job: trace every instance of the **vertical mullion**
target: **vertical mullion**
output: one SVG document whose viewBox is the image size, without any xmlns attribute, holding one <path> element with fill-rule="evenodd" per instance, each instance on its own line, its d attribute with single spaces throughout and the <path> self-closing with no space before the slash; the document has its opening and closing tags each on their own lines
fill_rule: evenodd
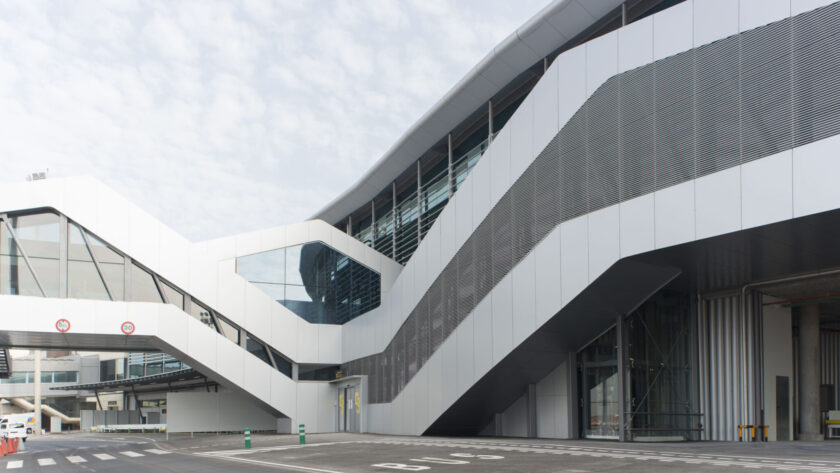
<svg viewBox="0 0 840 473">
<path fill-rule="evenodd" d="M 87 231 L 83 227 L 79 226 L 80 231 L 82 235 L 84 243 L 97 271 L 104 286 L 107 294 L 110 300 L 114 300 L 108 284 L 101 269 L 101 267 L 96 256 L 93 251 L 88 238 Z"/>
<path fill-rule="evenodd" d="M 43 297 L 47 297 L 46 293 L 34 269 L 28 256 L 7 219 L 3 219 L 3 223 L 13 240 L 18 250 L 23 258 L 35 281 Z"/>
</svg>

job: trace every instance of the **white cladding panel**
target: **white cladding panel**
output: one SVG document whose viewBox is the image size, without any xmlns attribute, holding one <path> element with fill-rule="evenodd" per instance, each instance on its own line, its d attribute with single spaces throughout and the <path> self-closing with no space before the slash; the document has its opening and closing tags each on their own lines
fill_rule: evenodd
<svg viewBox="0 0 840 473">
<path fill-rule="evenodd" d="M 653 17 L 648 17 L 632 23 L 618 30 L 618 73 L 634 69 L 653 62 Z"/>
<path fill-rule="evenodd" d="M 675 245 L 693 240 L 695 235 L 694 181 L 690 181 L 655 192 L 656 247 L 661 248 Z"/>
<path fill-rule="evenodd" d="M 693 38 L 693 0 L 687 0 L 682 3 L 662 11 L 653 17 L 654 31 L 654 60 L 662 59 L 692 48 Z"/>
<path fill-rule="evenodd" d="M 512 270 L 512 306 L 513 320 L 512 335 L 513 347 L 517 346 L 536 330 L 536 312 L 535 285 L 536 266 L 535 251 L 532 251 Z"/>
<path fill-rule="evenodd" d="M 619 206 L 613 205 L 589 214 L 588 235 L 589 267 L 588 277 L 590 281 L 594 281 L 608 268 L 618 260 L 620 255 Z"/>
<path fill-rule="evenodd" d="M 694 0 L 694 39 L 693 43 L 695 47 L 715 41 L 739 33 L 739 1 L 727 0 Z"/>
<path fill-rule="evenodd" d="M 741 229 L 741 167 L 735 167 L 696 179 L 695 185 L 696 211 L 696 239 L 702 239 L 708 237 L 737 231 Z"/>
<path fill-rule="evenodd" d="M 840 161 L 838 157 L 840 142 L 840 136 L 835 136 L 793 149 L 793 188 L 794 218 L 837 208 L 840 204 L 840 188 L 837 184 L 836 177 L 840 171 Z"/>
<path fill-rule="evenodd" d="M 742 212 L 743 228 L 750 228 L 768 224 L 792 218 L 793 214 L 792 151 L 788 150 L 765 158 L 747 163 L 741 166 L 742 192 Z"/>
<path fill-rule="evenodd" d="M 621 256 L 624 257 L 649 251 L 655 248 L 655 199 L 653 194 L 649 194 L 619 203 L 620 219 L 620 246 Z"/>
<path fill-rule="evenodd" d="M 746 31 L 790 16 L 790 6 L 791 0 L 739 0 L 740 4 L 739 21 L 740 31 Z"/>
<path fill-rule="evenodd" d="M 618 73 L 618 31 L 613 31 L 586 43 L 586 78 L 587 84 L 586 89 L 587 95 L 591 95 L 607 80 Z"/>
<path fill-rule="evenodd" d="M 493 355 L 492 360 L 494 365 L 499 363 L 509 352 L 513 346 L 513 342 L 512 333 L 513 329 L 512 284 L 512 274 L 508 273 L 494 288 L 491 292 L 492 301 L 493 339 Z"/>
</svg>

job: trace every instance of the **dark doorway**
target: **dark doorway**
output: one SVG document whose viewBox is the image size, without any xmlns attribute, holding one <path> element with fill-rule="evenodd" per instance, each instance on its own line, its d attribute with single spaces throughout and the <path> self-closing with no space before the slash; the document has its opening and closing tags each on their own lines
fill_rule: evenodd
<svg viewBox="0 0 840 473">
<path fill-rule="evenodd" d="M 790 440 L 789 431 L 790 433 L 790 406 L 789 383 L 789 377 L 785 376 L 776 376 L 776 441 L 785 441 Z"/>
</svg>

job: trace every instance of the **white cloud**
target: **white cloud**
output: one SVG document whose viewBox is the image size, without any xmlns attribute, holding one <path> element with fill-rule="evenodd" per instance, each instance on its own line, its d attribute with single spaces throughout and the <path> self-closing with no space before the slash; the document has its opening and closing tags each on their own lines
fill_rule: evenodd
<svg viewBox="0 0 840 473">
<path fill-rule="evenodd" d="M 79 2 L 14 0 L 0 3 L 0 143 L 0 172 L 5 180 L 23 179 L 30 172 L 49 168 L 54 176 L 90 174 L 104 181 L 192 240 L 196 240 L 303 220 L 355 182 L 393 143 L 485 54 L 544 5 L 546 0 L 501 1 L 458 1 L 327 0 L 317 2 L 242 0 Z"/>
</svg>

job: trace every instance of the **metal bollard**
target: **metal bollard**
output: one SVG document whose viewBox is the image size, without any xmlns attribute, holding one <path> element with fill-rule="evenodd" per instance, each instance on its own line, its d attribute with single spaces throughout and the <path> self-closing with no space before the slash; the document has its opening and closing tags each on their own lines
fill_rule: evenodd
<svg viewBox="0 0 840 473">
<path fill-rule="evenodd" d="M 306 443 L 305 436 L 305 424 L 299 424 L 299 443 L 302 445 Z"/>
<path fill-rule="evenodd" d="M 245 448 L 250 450 L 251 446 L 251 432 L 249 428 L 246 428 L 244 431 L 245 444 Z"/>
</svg>

